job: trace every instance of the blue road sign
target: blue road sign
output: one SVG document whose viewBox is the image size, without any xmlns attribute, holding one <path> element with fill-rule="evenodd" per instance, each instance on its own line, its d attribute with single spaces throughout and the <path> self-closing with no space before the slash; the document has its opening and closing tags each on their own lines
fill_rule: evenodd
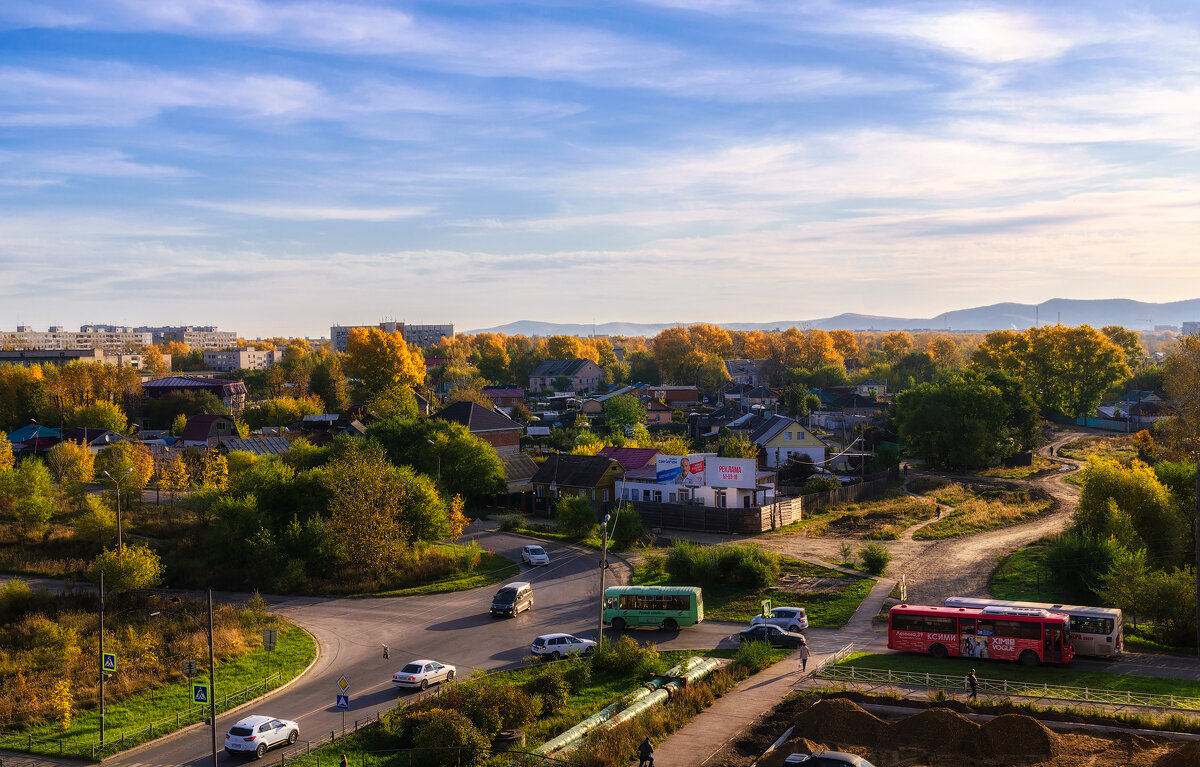
<svg viewBox="0 0 1200 767">
<path fill-rule="evenodd" d="M 107 671 L 115 671 L 117 667 L 117 657 L 115 653 L 102 653 L 102 670 Z"/>
<path fill-rule="evenodd" d="M 193 683 L 193 702 L 207 704 L 209 701 L 209 693 L 207 684 L 199 683 Z"/>
<path fill-rule="evenodd" d="M 349 706 L 349 696 L 344 694 L 338 694 L 336 697 L 336 708 L 343 710 L 348 710 Z"/>
</svg>

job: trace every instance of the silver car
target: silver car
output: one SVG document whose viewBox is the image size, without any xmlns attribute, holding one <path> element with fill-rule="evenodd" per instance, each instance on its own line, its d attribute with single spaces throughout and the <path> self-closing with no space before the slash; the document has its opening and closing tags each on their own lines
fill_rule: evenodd
<svg viewBox="0 0 1200 767">
<path fill-rule="evenodd" d="M 751 627 L 763 624 L 774 625 L 792 632 L 800 632 L 806 630 L 809 626 L 805 608 L 791 606 L 789 607 L 777 607 L 772 609 L 769 616 L 757 615 L 751 619 Z"/>
<path fill-rule="evenodd" d="M 456 668 L 451 665 L 442 664 L 436 661 L 428 659 L 413 660 L 407 664 L 399 671 L 392 675 L 392 683 L 400 687 L 414 687 L 424 690 L 431 684 L 447 681 L 453 681 L 456 673 Z"/>
<path fill-rule="evenodd" d="M 278 745 L 295 743 L 298 737 L 298 724 L 293 721 L 273 718 L 265 716 L 250 716 L 239 721 L 230 728 L 225 737 L 225 749 L 229 754 L 240 753 L 252 754 L 257 758 L 262 758 L 267 750 Z"/>
</svg>

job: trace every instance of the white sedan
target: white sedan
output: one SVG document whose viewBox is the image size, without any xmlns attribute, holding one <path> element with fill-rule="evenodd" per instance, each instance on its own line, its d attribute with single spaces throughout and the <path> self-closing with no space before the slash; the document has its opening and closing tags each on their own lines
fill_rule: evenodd
<svg viewBox="0 0 1200 767">
<path fill-rule="evenodd" d="M 533 655 L 548 656 L 552 659 L 556 660 L 564 656 L 576 654 L 589 655 L 593 652 L 596 645 L 595 640 L 581 639 L 565 633 L 555 633 L 539 636 L 533 641 L 530 648 Z"/>
<path fill-rule="evenodd" d="M 531 566 L 542 565 L 549 565 L 550 561 L 547 553 L 544 548 L 538 545 L 527 545 L 522 548 L 521 555 L 522 562 Z"/>
<path fill-rule="evenodd" d="M 787 631 L 799 632 L 806 630 L 809 625 L 805 609 L 801 607 L 777 607 L 772 609 L 769 616 L 756 615 L 751 620 L 751 626 L 756 626 L 762 624 L 775 625 Z"/>
<path fill-rule="evenodd" d="M 454 666 L 442 664 L 436 661 L 426 659 L 410 661 L 398 672 L 392 675 L 392 684 L 402 687 L 414 687 L 424 690 L 431 684 L 447 681 L 451 681 L 455 678 L 456 670 Z"/>
<path fill-rule="evenodd" d="M 257 758 L 262 758 L 268 749 L 283 744 L 294 744 L 298 738 L 298 724 L 293 721 L 261 716 L 245 717 L 230 728 L 225 737 L 225 750 L 229 753 L 251 753 Z"/>
</svg>

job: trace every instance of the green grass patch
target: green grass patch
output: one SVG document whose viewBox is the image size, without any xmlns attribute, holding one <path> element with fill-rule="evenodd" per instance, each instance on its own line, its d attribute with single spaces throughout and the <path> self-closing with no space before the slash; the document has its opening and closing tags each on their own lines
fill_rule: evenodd
<svg viewBox="0 0 1200 767">
<path fill-rule="evenodd" d="M 1066 604 L 1071 601 L 1070 595 L 1049 579 L 1045 561 L 1051 547 L 1052 538 L 1042 538 L 1023 547 L 1002 558 L 989 584 L 989 590 L 996 599 Z"/>
<path fill-rule="evenodd" d="M 392 597 L 444 593 L 468 590 L 506 580 L 520 572 L 520 565 L 511 559 L 486 551 L 481 556 L 479 564 L 471 571 L 457 573 L 420 585 L 356 596 Z"/>
<path fill-rule="evenodd" d="M 1078 670 L 1068 667 L 1040 667 L 1028 668 L 1018 664 L 994 661 L 982 663 L 979 659 L 957 658 L 938 659 L 922 655 L 853 653 L 837 665 L 852 665 L 856 667 L 918 673 L 944 674 L 963 677 L 973 667 L 980 678 L 1007 680 L 1011 682 L 1068 686 L 1200 698 L 1200 681 L 1157 677 L 1134 676 L 1127 674 Z"/>
<path fill-rule="evenodd" d="M 1080 438 L 1064 445 L 1058 450 L 1058 455 L 1072 459 L 1084 461 L 1091 457 L 1095 457 L 1115 460 L 1123 464 L 1127 465 L 1134 459 L 1138 457 L 1138 450 L 1132 443 L 1133 435 L 1117 435 L 1111 436 L 1089 435 Z"/>
<path fill-rule="evenodd" d="M 876 582 L 870 578 L 856 578 L 836 570 L 808 562 L 781 557 L 781 575 L 817 578 L 834 578 L 846 581 L 846 585 L 834 591 L 800 592 L 776 588 L 756 589 L 728 585 L 707 586 L 703 588 L 705 619 L 746 623 L 762 611 L 761 603 L 762 599 L 771 599 L 775 606 L 794 605 L 805 607 L 811 626 L 833 628 L 844 626 Z M 673 583 L 665 572 L 643 566 L 636 568 L 632 580 L 636 585 L 689 585 Z"/>
<path fill-rule="evenodd" d="M 860 503 L 833 506 L 807 515 L 799 521 L 763 534 L 768 535 L 786 535 L 804 532 L 811 537 L 833 536 L 842 537 L 856 537 L 871 540 L 892 540 L 900 537 L 904 530 L 935 515 L 932 503 L 911 496 L 893 486 L 885 497 Z"/>
<path fill-rule="evenodd" d="M 233 659 L 217 663 L 215 673 L 217 715 L 278 687 L 299 675 L 312 661 L 316 654 L 315 639 L 303 629 L 276 619 L 271 620 L 278 629 L 277 649 L 269 654 L 261 647 Z M 96 751 L 96 759 L 103 754 L 112 754 L 179 729 L 205 717 L 207 708 L 191 705 L 191 680 L 183 679 L 162 687 L 105 702 L 106 748 Z M 69 728 L 65 731 L 55 724 L 45 724 L 22 731 L 14 737 L 0 737 L 0 748 L 27 751 L 30 735 L 34 739 L 32 753 L 59 754 L 61 738 L 63 754 L 92 758 L 91 744 L 99 741 L 100 713 L 97 707 L 76 712 Z M 234 698 L 227 697 L 257 684 L 257 689 L 247 696 Z M 207 681 L 206 662 L 200 664 L 199 674 L 194 681 Z M 268 654 L 272 681 L 264 687 L 262 683 L 268 676 Z M 152 721 L 155 725 L 153 735 L 146 730 Z M 117 674 L 121 674 L 119 658 Z"/>
</svg>

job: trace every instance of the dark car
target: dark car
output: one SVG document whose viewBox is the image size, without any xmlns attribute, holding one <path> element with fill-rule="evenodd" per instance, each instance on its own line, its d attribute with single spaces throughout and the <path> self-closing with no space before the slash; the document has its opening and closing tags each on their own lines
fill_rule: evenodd
<svg viewBox="0 0 1200 767">
<path fill-rule="evenodd" d="M 874 767 L 871 762 L 854 754 L 843 752 L 822 750 L 809 754 L 793 754 L 787 757 L 784 762 L 785 765 L 805 765 L 805 767 Z"/>
<path fill-rule="evenodd" d="M 760 624 L 741 631 L 739 635 L 740 642 L 757 641 L 769 642 L 772 646 L 793 649 L 807 642 L 802 634 L 789 631 L 771 624 Z"/>
</svg>

